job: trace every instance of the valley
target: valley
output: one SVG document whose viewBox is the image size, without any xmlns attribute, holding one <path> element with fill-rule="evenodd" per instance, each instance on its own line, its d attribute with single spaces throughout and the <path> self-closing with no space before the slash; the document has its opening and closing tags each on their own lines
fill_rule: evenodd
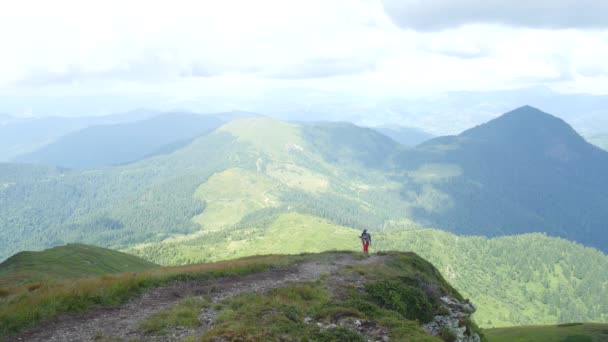
<svg viewBox="0 0 608 342">
<path fill-rule="evenodd" d="M 602 226 L 608 214 L 603 208 L 608 198 L 601 185 L 608 183 L 608 153 L 586 143 L 574 130 L 563 121 L 531 107 L 522 107 L 486 124 L 453 136 L 434 138 L 415 147 L 404 146 L 374 130 L 345 123 L 313 123 L 302 125 L 261 117 L 237 118 L 175 150 L 124 165 L 80 170 L 38 165 L 0 163 L 0 227 L 0 259 L 26 249 L 41 249 L 70 242 L 81 242 L 123 250 L 159 264 L 175 265 L 231 259 L 251 255 L 359 249 L 357 237 L 363 228 L 372 231 L 375 251 L 390 250 L 413 251 L 433 262 L 461 293 L 482 304 L 475 318 L 485 327 L 582 321 L 605 321 L 608 303 L 585 294 L 606 291 L 607 237 Z"/>
</svg>

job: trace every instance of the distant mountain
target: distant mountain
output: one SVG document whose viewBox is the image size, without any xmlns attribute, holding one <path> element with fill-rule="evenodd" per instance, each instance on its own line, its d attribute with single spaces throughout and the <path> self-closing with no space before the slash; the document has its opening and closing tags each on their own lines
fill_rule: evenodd
<svg viewBox="0 0 608 342">
<path fill-rule="evenodd" d="M 113 273 L 132 272 L 158 267 L 158 265 L 128 254 L 108 249 L 93 246 L 78 244 L 69 244 L 65 246 L 56 247 L 39 252 L 20 252 L 0 263 L 0 287 L 42 281 L 55 280 L 69 278 L 81 278 Z"/>
<path fill-rule="evenodd" d="M 123 113 L 104 116 L 60 117 L 55 116 L 36 118 L 14 118 L 8 121 L 3 125 L 0 124 L 0 161 L 9 161 L 18 156 L 32 152 L 48 144 L 69 133 L 74 132 L 93 125 L 99 125 L 123 123 L 147 119 L 161 114 L 161 112 L 142 109 Z"/>
<path fill-rule="evenodd" d="M 168 146 L 165 154 L 120 167 L 95 169 L 84 172 L 13 164 L 0 164 L 0 227 L 11 227 L 0 232 L 0 244 L 8 254 L 13 249 L 38 248 L 75 240 L 116 247 L 124 247 L 143 242 L 153 242 L 203 229 L 221 229 L 237 224 L 260 211 L 290 210 L 321 217 L 348 227 L 376 229 L 392 222 L 407 222 L 440 228 L 461 234 L 495 236 L 534 232 L 544 232 L 608 251 L 608 237 L 603 229 L 608 219 L 606 185 L 608 181 L 608 153 L 585 142 L 566 122 L 531 107 L 524 107 L 458 135 L 433 139 L 413 148 L 406 148 L 374 130 L 343 123 L 291 124 L 267 118 L 248 118 L 235 120 L 183 146 Z M 115 146 L 129 150 L 130 144 L 123 140 Z M 152 127 L 165 126 L 152 119 Z M 130 134 L 122 139 L 136 140 Z"/>
<path fill-rule="evenodd" d="M 412 168 L 431 164 L 456 167 L 459 171 L 459 177 L 448 177 L 433 186 L 437 198 L 444 197 L 445 204 L 437 210 L 416 209 L 414 216 L 420 221 L 458 233 L 492 236 L 539 231 L 576 241 L 608 251 L 608 236 L 605 230 L 608 214 L 604 208 L 608 205 L 608 194 L 605 189 L 608 182 L 608 153 L 588 143 L 562 120 L 529 106 L 515 110 L 487 123 L 466 131 L 458 136 L 437 138 L 421 145 L 418 149 L 401 155 L 399 159 L 403 167 Z"/>
<path fill-rule="evenodd" d="M 260 117 L 236 119 L 168 153 L 121 166 L 76 170 L 37 165 L 0 164 L 0 259 L 24 249 L 39 249 L 75 241 L 125 249 L 156 262 L 175 264 L 238 256 L 242 253 L 294 253 L 341 248 L 358 248 L 356 237 L 363 228 L 386 238 L 375 241 L 395 249 L 434 250 L 445 276 L 458 277 L 454 264 L 463 258 L 462 250 L 453 251 L 454 259 L 441 259 L 444 250 L 457 247 L 471 253 L 466 260 L 497 260 L 482 269 L 507 270 L 499 284 L 512 284 L 505 279 L 517 279 L 517 296 L 530 299 L 515 305 L 505 304 L 494 278 L 500 277 L 480 271 L 479 279 L 466 283 L 470 295 L 490 303 L 494 309 L 486 315 L 504 325 L 514 322 L 555 322 L 561 317 L 596 319 L 606 312 L 604 302 L 599 306 L 579 298 L 603 285 L 604 280 L 577 281 L 596 271 L 594 255 L 605 261 L 602 253 L 573 243 L 544 243 L 538 237 L 519 245 L 527 254 L 514 256 L 509 243 L 479 243 L 478 237 L 440 239 L 434 234 L 412 242 L 422 227 L 435 227 L 460 234 L 495 236 L 544 231 L 553 242 L 562 237 L 607 251 L 606 218 L 607 152 L 585 142 L 566 122 L 531 107 L 524 107 L 458 135 L 436 138 L 410 149 L 373 130 L 346 123 L 320 123 L 301 125 Z M 561 258 L 566 245 L 580 252 L 581 257 L 565 262 Z M 553 285 L 567 281 L 569 290 Z M 521 268 L 533 259 L 535 267 Z M 522 265 L 502 269 L 504 263 Z M 566 302 L 554 298 L 576 298 Z M 584 309 L 561 311 L 563 307 Z"/>
<path fill-rule="evenodd" d="M 395 125 L 392 126 L 388 125 L 383 126 L 374 127 L 375 130 L 387 136 L 401 144 L 407 146 L 415 146 L 423 142 L 431 139 L 436 137 L 418 128 L 407 127 Z"/>
<path fill-rule="evenodd" d="M 95 126 L 71 133 L 36 151 L 16 158 L 16 161 L 59 166 L 71 168 L 88 168 L 123 164 L 135 161 L 154 154 L 167 153 L 189 143 L 192 139 L 220 126 L 224 121 L 214 116 L 207 116 L 179 113 L 166 114 L 142 121 L 110 125 Z"/>
</svg>

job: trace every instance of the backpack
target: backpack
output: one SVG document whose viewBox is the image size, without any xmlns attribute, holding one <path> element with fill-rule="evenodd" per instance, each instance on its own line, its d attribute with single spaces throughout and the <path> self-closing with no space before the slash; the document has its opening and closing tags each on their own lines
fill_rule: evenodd
<svg viewBox="0 0 608 342">
<path fill-rule="evenodd" d="M 363 233 L 361 236 L 361 238 L 363 242 L 367 242 L 367 243 L 371 242 L 371 237 L 369 233 Z"/>
</svg>

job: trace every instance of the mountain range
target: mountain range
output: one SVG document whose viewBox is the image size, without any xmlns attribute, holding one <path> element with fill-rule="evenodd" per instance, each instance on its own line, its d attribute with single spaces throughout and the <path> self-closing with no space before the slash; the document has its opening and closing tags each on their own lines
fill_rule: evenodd
<svg viewBox="0 0 608 342">
<path fill-rule="evenodd" d="M 220 126 L 224 121 L 215 116 L 206 116 L 182 113 L 165 114 L 141 121 L 88 127 L 78 131 L 70 133 L 43 147 L 33 152 L 16 157 L 14 161 L 59 166 L 69 168 L 90 168 L 130 163 L 158 153 L 167 153 L 187 144 L 196 137 L 204 134 Z"/>
<path fill-rule="evenodd" d="M 292 124 L 266 118 L 247 118 L 234 120 L 174 151 L 120 167 L 95 169 L 84 172 L 53 167 L 9 163 L 0 165 L 0 215 L 4 235 L 0 241 L 6 256 L 25 247 L 46 247 L 49 241 L 84 241 L 115 246 L 162 240 L 171 236 L 235 224 L 259 210 L 293 210 L 326 218 L 349 227 L 378 229 L 390 222 L 408 221 L 424 226 L 437 227 L 460 234 L 494 236 L 540 231 L 606 250 L 608 246 L 604 223 L 608 221 L 608 213 L 604 210 L 608 197 L 602 187 L 608 183 L 608 153 L 588 143 L 563 121 L 531 107 L 522 107 L 459 135 L 435 138 L 414 148 L 407 148 L 374 130 L 345 123 Z M 197 116 L 177 116 L 182 122 L 173 127 L 191 126 L 195 136 L 220 123 L 217 119 Z M 121 136 L 113 151 L 121 148 L 130 153 L 137 152 L 138 144 L 128 139 L 126 126 L 106 127 L 112 134 L 100 135 L 109 145 L 111 136 Z M 166 116 L 146 121 L 144 132 L 157 132 L 174 117 Z M 81 158 L 86 157 L 86 141 L 99 140 L 87 134 L 75 136 L 81 139 L 77 147 Z M 121 154 L 109 153 L 98 162 L 118 161 Z M 155 148 L 166 146 L 169 139 L 160 139 Z"/>
<path fill-rule="evenodd" d="M 407 147 L 373 129 L 342 123 L 318 123 L 296 124 L 263 117 L 238 118 L 175 148 L 125 165 L 79 170 L 40 165 L 0 163 L 0 260 L 24 249 L 38 249 L 70 242 L 82 242 L 128 250 L 156 263 L 173 264 L 225 259 L 243 255 L 357 248 L 357 230 L 368 228 L 394 249 L 408 249 L 415 236 L 424 236 L 422 228 L 434 227 L 460 234 L 496 236 L 543 232 L 551 239 L 562 237 L 606 252 L 608 238 L 605 231 L 607 194 L 602 190 L 608 182 L 608 153 L 586 142 L 564 121 L 532 107 L 522 107 L 459 135 L 435 138 L 414 147 Z M 543 297 L 552 298 L 563 290 L 541 283 L 548 279 L 566 279 L 574 291 L 586 292 L 606 282 L 599 275 L 581 288 L 570 275 L 589 259 L 581 245 L 570 242 L 566 245 L 546 253 L 557 256 L 565 249 L 572 249 L 585 260 L 567 261 L 554 275 L 552 260 L 538 267 L 548 271 L 525 279 L 524 292 L 539 306 L 509 318 L 518 309 L 508 306 L 492 288 L 468 284 L 468 294 L 492 299 L 494 313 L 483 314 L 495 324 L 557 321 L 561 318 L 601 319 L 602 306 L 591 309 L 592 303 L 543 303 Z M 542 238 L 532 235 L 520 247 L 534 257 Z M 463 251 L 452 253 L 441 269 L 448 274 Z M 464 260 L 501 253 L 505 246 L 470 255 Z M 577 309 L 550 312 L 550 308 L 559 306 Z M 489 264 L 475 267 L 489 273 L 493 266 Z M 480 242 L 472 248 L 481 249 L 492 244 Z M 587 274 L 597 274 L 596 261 Z M 507 276 L 514 277 L 518 270 L 510 269 Z M 522 298 L 522 292 L 504 298 Z M 531 289 L 544 288 L 548 294 Z M 402 235 L 411 231 L 422 235 Z M 426 238 L 439 239 L 434 233 Z"/>
</svg>

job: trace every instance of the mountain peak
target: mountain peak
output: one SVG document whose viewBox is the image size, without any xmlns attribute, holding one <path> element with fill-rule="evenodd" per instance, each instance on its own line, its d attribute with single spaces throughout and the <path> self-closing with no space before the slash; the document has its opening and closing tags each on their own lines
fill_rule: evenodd
<svg viewBox="0 0 608 342">
<path fill-rule="evenodd" d="M 503 116 L 540 116 L 556 118 L 553 115 L 546 113 L 539 109 L 535 107 L 528 105 L 524 105 L 504 114 Z"/>
<path fill-rule="evenodd" d="M 514 141 L 522 137 L 542 137 L 553 140 L 557 139 L 561 140 L 566 139 L 583 140 L 570 125 L 561 119 L 529 105 L 525 105 L 504 114 L 497 118 L 468 130 L 462 133 L 461 136 L 467 137 L 487 139 L 513 139 Z"/>
</svg>

